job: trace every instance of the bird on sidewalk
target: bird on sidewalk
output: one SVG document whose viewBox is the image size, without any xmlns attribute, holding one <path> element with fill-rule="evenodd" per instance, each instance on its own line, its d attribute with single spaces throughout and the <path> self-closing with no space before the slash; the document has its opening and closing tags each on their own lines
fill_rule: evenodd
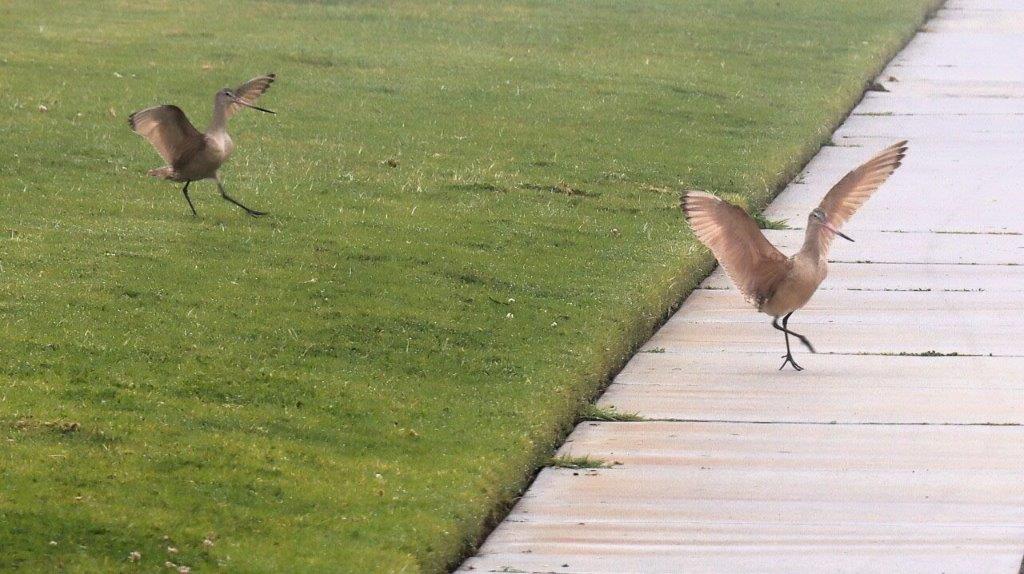
<svg viewBox="0 0 1024 574">
<path fill-rule="evenodd" d="M 256 106 L 253 102 L 263 94 L 275 80 L 275 74 L 271 73 L 251 79 L 233 90 L 225 88 L 215 94 L 213 116 L 208 128 L 203 134 L 195 128 L 180 108 L 174 105 L 164 105 L 148 108 L 131 114 L 127 120 L 132 130 L 146 138 L 169 165 L 147 171 L 148 175 L 184 184 L 182 192 L 194 216 L 198 215 L 188 193 L 191 182 L 207 179 L 214 179 L 222 197 L 246 211 L 251 216 L 258 217 L 266 213 L 249 208 L 227 194 L 218 174 L 218 170 L 229 158 L 234 148 L 233 142 L 226 130 L 227 120 L 242 108 L 246 107 L 273 114 L 271 110 Z"/>
<path fill-rule="evenodd" d="M 760 311 L 773 317 L 772 326 L 785 334 L 786 352 L 780 371 L 789 363 L 797 372 L 804 369 L 794 361 L 788 337 L 793 335 L 813 353 L 817 352 L 805 336 L 789 330 L 788 321 L 791 315 L 806 304 L 827 275 L 827 256 L 834 236 L 854 241 L 839 230 L 854 213 L 888 178 L 901 164 L 907 150 L 907 141 L 901 141 L 883 150 L 864 164 L 845 175 L 826 195 L 817 208 L 809 214 L 803 246 L 798 253 L 787 258 L 767 240 L 754 220 L 741 208 L 702 191 L 689 191 L 684 194 L 681 206 L 685 217 L 697 238 L 710 249 L 745 299 Z"/>
</svg>

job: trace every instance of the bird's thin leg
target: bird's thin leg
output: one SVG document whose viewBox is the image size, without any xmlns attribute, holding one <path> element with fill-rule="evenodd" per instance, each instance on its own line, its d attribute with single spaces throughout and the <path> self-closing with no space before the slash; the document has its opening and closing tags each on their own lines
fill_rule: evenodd
<svg viewBox="0 0 1024 574">
<path fill-rule="evenodd" d="M 249 208 L 236 200 L 227 194 L 219 178 L 215 180 L 221 195 L 226 200 L 240 207 L 244 210 L 251 216 L 256 217 L 265 215 L 265 212 L 257 211 Z"/>
<path fill-rule="evenodd" d="M 197 213 L 192 203 L 188 193 L 188 189 L 191 182 L 191 180 L 185 182 L 185 184 L 182 190 L 184 196 L 193 214 L 193 216 L 197 216 Z"/>
<path fill-rule="evenodd" d="M 790 334 L 798 338 L 807 348 L 811 353 L 817 353 L 813 346 L 808 339 L 804 336 L 792 331 L 788 329 L 788 321 L 789 317 L 794 313 L 790 311 L 790 313 L 783 317 L 782 324 L 784 329 Z"/>
<path fill-rule="evenodd" d="M 788 337 L 790 332 L 784 327 L 778 324 L 778 316 L 773 319 L 772 325 L 774 328 L 783 332 L 785 337 L 787 353 L 783 357 L 785 360 L 778 370 L 782 370 L 787 364 L 792 364 L 795 370 L 800 371 L 804 369 L 796 363 L 792 356 Z"/>
</svg>

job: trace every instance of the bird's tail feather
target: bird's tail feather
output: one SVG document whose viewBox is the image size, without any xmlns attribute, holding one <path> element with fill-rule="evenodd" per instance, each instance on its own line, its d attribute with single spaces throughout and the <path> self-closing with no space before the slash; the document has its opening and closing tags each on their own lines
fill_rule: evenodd
<svg viewBox="0 0 1024 574">
<path fill-rule="evenodd" d="M 163 179 L 174 179 L 174 169 L 170 166 L 166 166 L 158 168 L 152 169 L 147 172 L 147 175 Z"/>
</svg>

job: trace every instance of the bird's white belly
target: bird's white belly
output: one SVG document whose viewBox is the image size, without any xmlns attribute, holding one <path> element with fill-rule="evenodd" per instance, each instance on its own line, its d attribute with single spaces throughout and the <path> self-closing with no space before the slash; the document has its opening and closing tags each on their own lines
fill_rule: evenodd
<svg viewBox="0 0 1024 574">
<path fill-rule="evenodd" d="M 233 143 L 226 135 L 222 137 L 207 137 L 204 146 L 195 157 L 179 170 L 184 179 L 199 180 L 215 177 L 218 168 L 226 162 L 234 148 Z"/>
<path fill-rule="evenodd" d="M 226 162 L 233 151 L 234 145 L 230 137 L 226 133 L 221 137 L 216 137 L 208 139 L 208 148 L 210 151 L 210 159 L 216 162 L 218 166 Z"/>
<path fill-rule="evenodd" d="M 764 313 L 776 317 L 780 317 L 803 307 L 811 298 L 827 274 L 827 268 L 824 261 L 805 262 L 797 260 L 791 272 L 778 286 L 773 295 L 759 310 Z"/>
</svg>

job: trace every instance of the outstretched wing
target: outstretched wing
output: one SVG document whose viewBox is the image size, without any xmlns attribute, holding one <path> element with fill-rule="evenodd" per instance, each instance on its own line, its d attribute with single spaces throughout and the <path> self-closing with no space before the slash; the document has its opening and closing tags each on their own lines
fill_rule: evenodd
<svg viewBox="0 0 1024 574">
<path fill-rule="evenodd" d="M 772 296 L 778 284 L 788 272 L 791 266 L 790 260 L 766 239 L 754 220 L 741 208 L 726 202 L 713 195 L 698 191 L 690 191 L 683 196 L 682 206 L 685 216 L 698 239 L 711 250 L 730 278 L 747 300 L 759 307 Z"/>
<path fill-rule="evenodd" d="M 175 105 L 162 105 L 135 112 L 129 116 L 128 123 L 135 132 L 145 137 L 168 164 L 174 166 L 179 165 L 203 148 L 204 142 L 203 135 L 191 124 L 182 110 Z"/>
<path fill-rule="evenodd" d="M 261 95 L 267 91 L 276 78 L 276 74 L 271 73 L 254 78 L 242 84 L 235 89 L 234 95 L 244 100 L 249 103 L 254 103 Z M 244 107 L 240 104 L 232 102 L 228 105 L 227 112 L 227 118 L 232 117 L 236 112 Z"/>
<path fill-rule="evenodd" d="M 887 179 L 900 165 L 907 150 L 907 141 L 901 141 L 885 149 L 865 163 L 847 174 L 825 196 L 819 206 L 825 213 L 830 224 L 837 228 L 841 227 L 854 213 Z"/>
</svg>

